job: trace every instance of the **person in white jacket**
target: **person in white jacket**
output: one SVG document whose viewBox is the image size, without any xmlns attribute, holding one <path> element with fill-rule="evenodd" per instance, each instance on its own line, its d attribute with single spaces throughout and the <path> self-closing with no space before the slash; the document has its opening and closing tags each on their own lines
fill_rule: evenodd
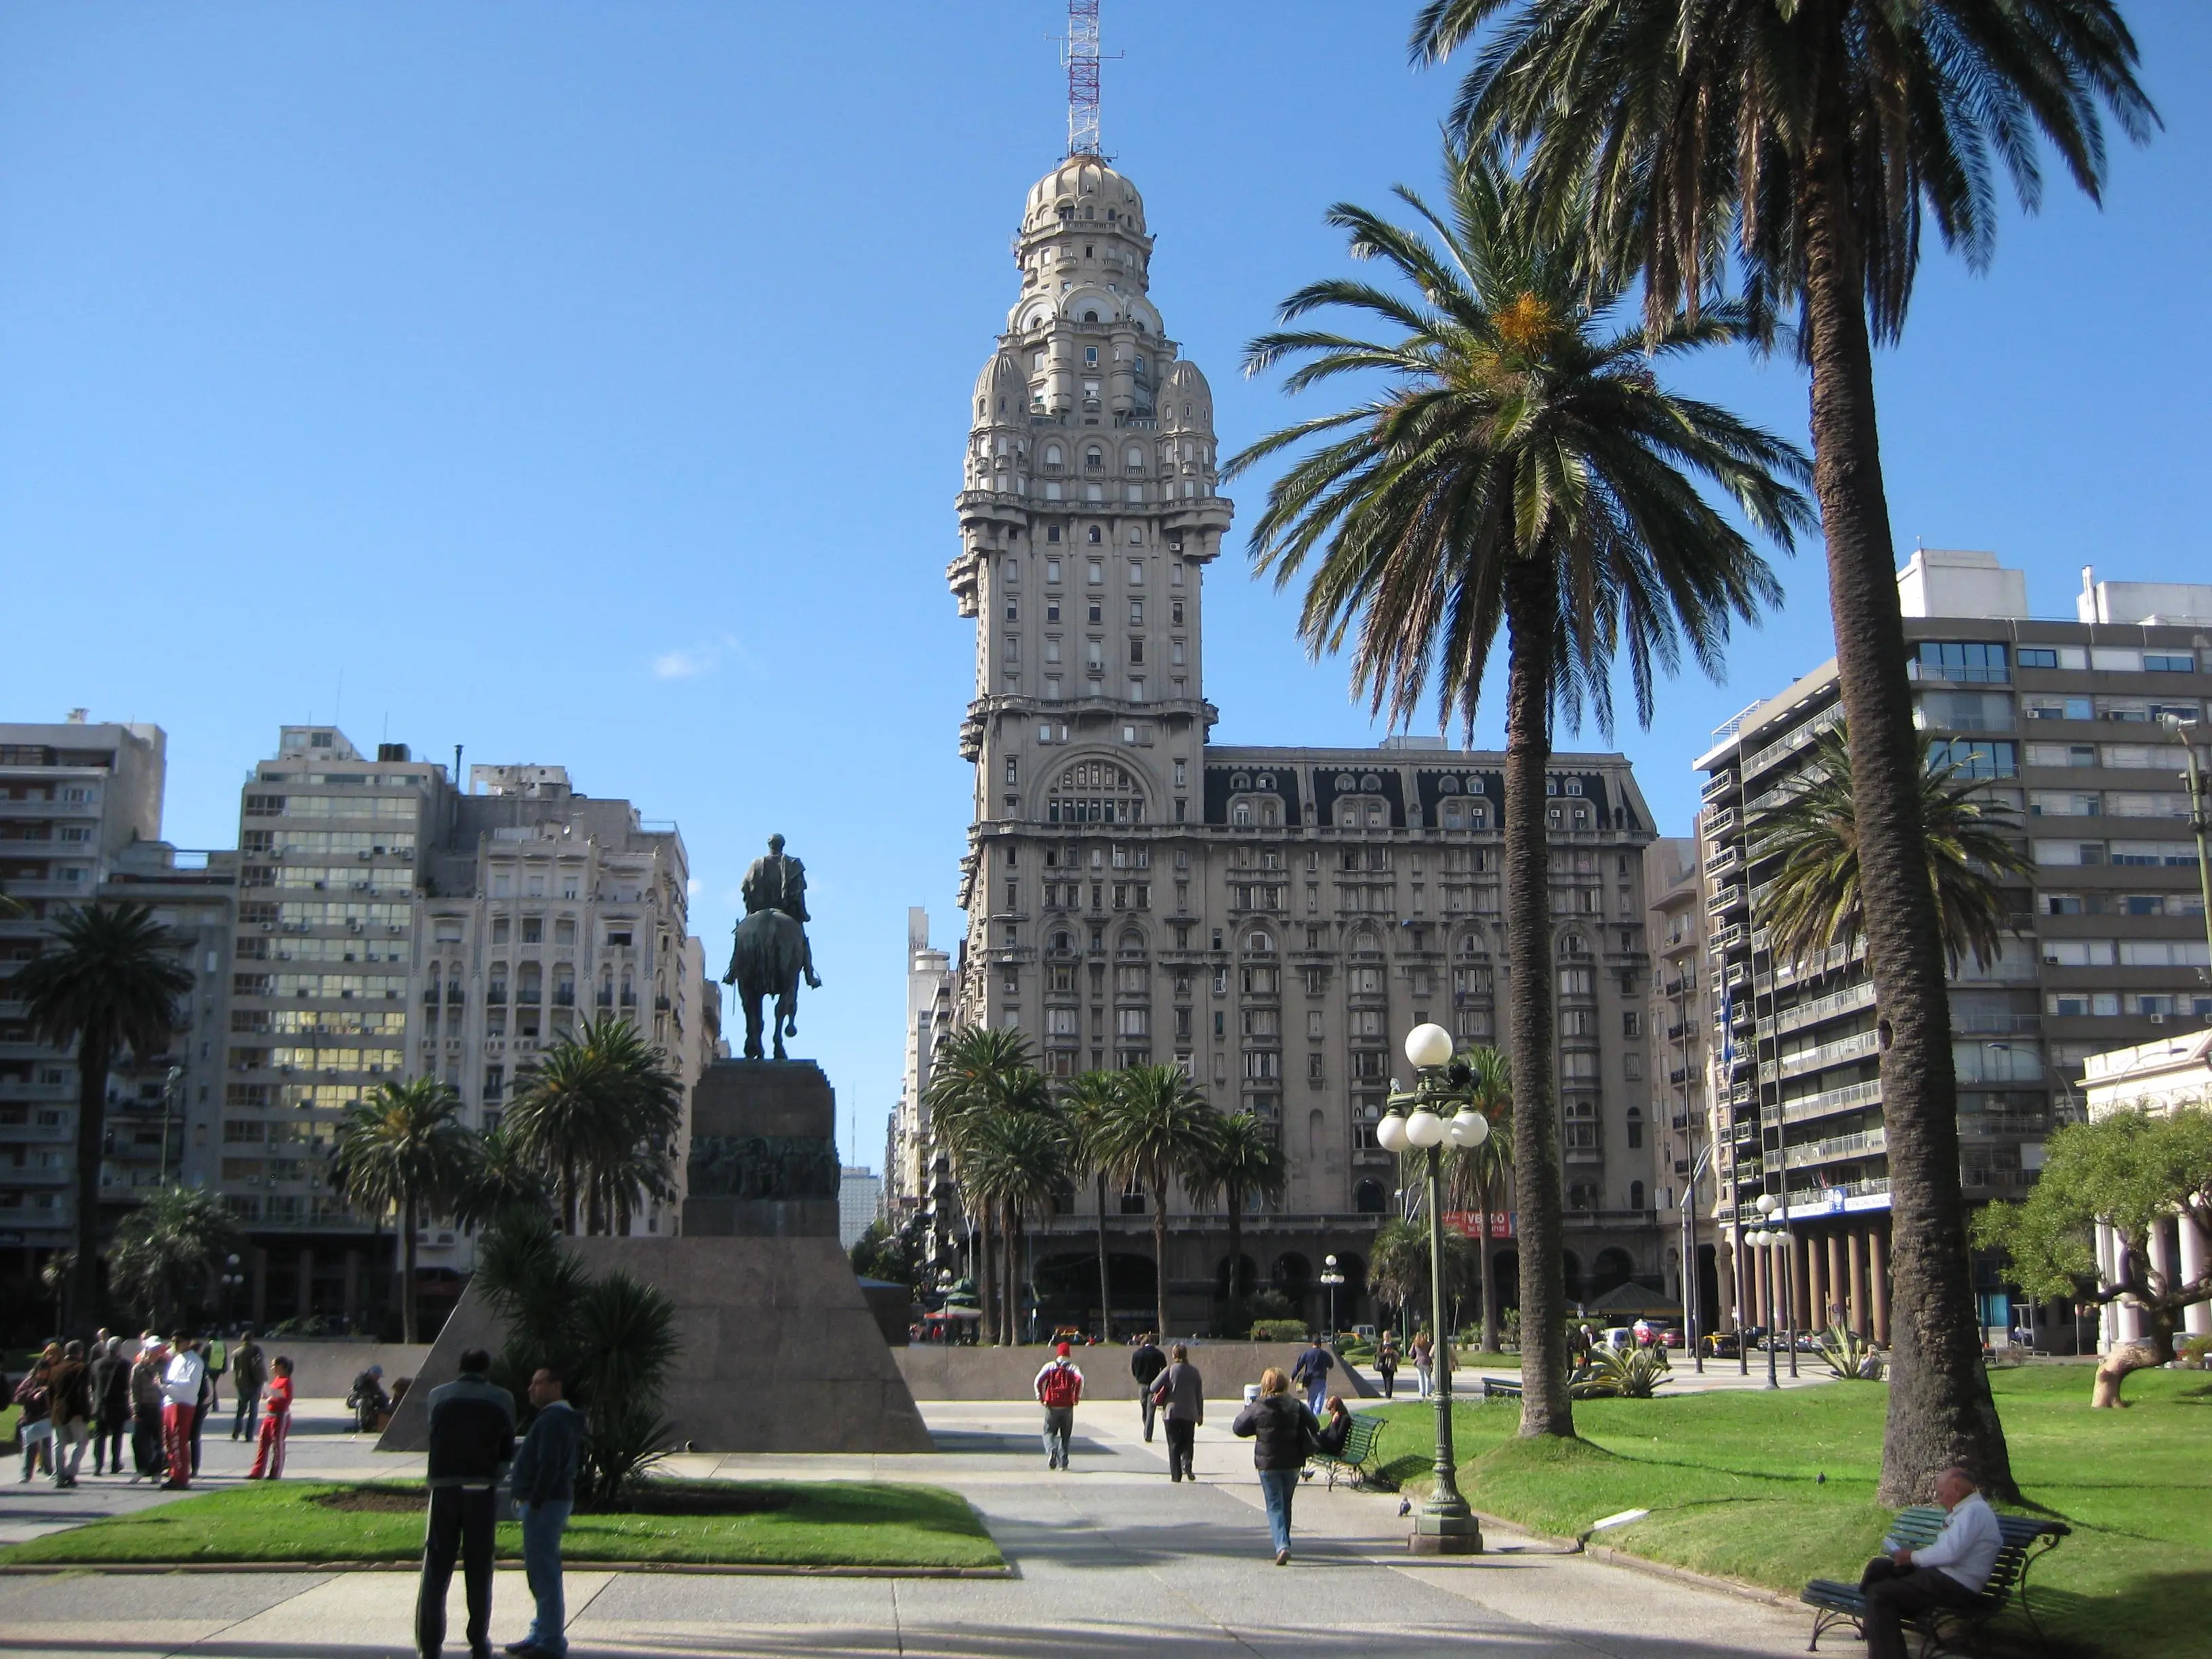
<svg viewBox="0 0 2212 1659">
<path fill-rule="evenodd" d="M 1938 1476 L 1937 1498 L 1949 1515 L 1934 1542 L 1917 1550 L 1902 1547 L 1869 1563 L 1860 1582 L 1867 1599 L 1865 1638 L 1869 1659 L 1905 1659 L 1901 1625 L 1907 1617 L 1937 1607 L 1970 1609 L 1978 1607 L 2004 1540 L 1996 1514 L 1965 1469 L 1954 1466 Z"/>
<path fill-rule="evenodd" d="M 163 1443 L 169 1474 L 163 1488 L 180 1490 L 189 1487 L 191 1468 L 192 1429 L 207 1368 L 197 1340 L 183 1339 L 176 1345 L 163 1372 Z"/>
</svg>

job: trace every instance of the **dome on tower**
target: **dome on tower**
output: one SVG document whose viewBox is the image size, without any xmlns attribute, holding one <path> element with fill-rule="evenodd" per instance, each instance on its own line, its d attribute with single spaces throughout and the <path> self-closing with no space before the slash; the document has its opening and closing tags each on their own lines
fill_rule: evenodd
<svg viewBox="0 0 2212 1659">
<path fill-rule="evenodd" d="M 1048 233 L 1066 222 L 1083 223 L 1094 228 L 1113 227 L 1139 235 L 1146 234 L 1142 198 L 1133 184 L 1095 155 L 1073 155 L 1034 185 L 1030 192 L 1022 228 L 1024 235 Z"/>
<path fill-rule="evenodd" d="M 1159 424 L 1163 429 L 1212 433 L 1213 426 L 1213 406 L 1209 384 L 1200 371 L 1189 360 L 1177 360 L 1162 380 L 1157 398 Z"/>
<path fill-rule="evenodd" d="M 974 424 L 1019 424 L 1025 418 L 1031 397 L 1026 376 L 1012 353 L 1002 349 L 997 352 L 981 372 L 975 385 Z"/>
</svg>

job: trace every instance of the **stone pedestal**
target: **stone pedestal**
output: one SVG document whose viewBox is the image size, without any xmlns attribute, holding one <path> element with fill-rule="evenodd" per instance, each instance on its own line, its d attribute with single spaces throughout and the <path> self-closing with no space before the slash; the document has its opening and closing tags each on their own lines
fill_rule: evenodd
<svg viewBox="0 0 2212 1659">
<path fill-rule="evenodd" d="M 664 1290 L 675 1302 L 680 1348 L 662 1400 L 675 1444 L 704 1451 L 928 1452 L 934 1445 L 837 1237 L 838 1159 L 834 1140 L 835 1101 L 828 1079 L 814 1063 L 728 1060 L 711 1066 L 695 1088 L 682 1237 L 575 1239 L 568 1244 L 595 1276 L 619 1268 Z M 462 1349 L 499 1346 L 504 1332 L 472 1283 L 434 1347 L 416 1384 L 378 1445 L 380 1449 L 421 1449 L 427 1443 L 427 1390 L 456 1375 Z"/>
</svg>

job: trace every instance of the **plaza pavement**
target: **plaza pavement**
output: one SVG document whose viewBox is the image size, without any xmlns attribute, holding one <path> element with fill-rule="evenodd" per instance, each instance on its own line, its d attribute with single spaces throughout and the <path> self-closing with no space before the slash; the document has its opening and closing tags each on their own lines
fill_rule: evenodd
<svg viewBox="0 0 2212 1659">
<path fill-rule="evenodd" d="M 870 1655 L 1060 1656 L 1060 1659 L 1316 1659 L 1407 1652 L 1520 1659 L 1658 1659 L 1801 1653 L 1808 1622 L 1791 1610 L 1613 1565 L 1498 1530 L 1481 1558 L 1418 1561 L 1406 1555 L 1396 1496 L 1305 1486 L 1297 1496 L 1293 1565 L 1273 1566 L 1249 1445 L 1229 1436 L 1230 1404 L 1212 1401 L 1197 1447 L 1198 1483 L 1176 1486 L 1164 1479 L 1164 1446 L 1142 1443 L 1134 1404 L 1120 1388 L 1079 1409 L 1073 1470 L 1045 1470 L 1034 1410 L 1006 1402 L 926 1404 L 939 1455 L 917 1456 L 678 1455 L 671 1472 L 755 1479 L 869 1479 L 931 1482 L 960 1492 L 976 1505 L 1014 1570 L 1002 1581 L 573 1571 L 567 1577 L 571 1653 L 587 1656 Z M 193 1656 L 198 1659 L 404 1659 L 410 1652 L 414 1581 L 405 1573 L 286 1571 L 0 1575 L 0 1656 Z M 303 1401 L 288 1476 L 403 1478 L 420 1473 L 420 1457 L 374 1455 L 368 1438 L 344 1432 L 338 1401 Z M 0 1542 L 173 1498 L 102 1479 L 67 1492 L 11 1482 L 0 1493 Z M 520 1571 L 501 1571 L 495 1593 L 495 1642 L 519 1639 L 531 1607 Z M 243 1449 L 219 1435 L 206 1441 L 203 1486 L 230 1486 L 247 1465 Z M 464 1607 L 456 1578 L 447 1652 L 460 1653 Z"/>
</svg>

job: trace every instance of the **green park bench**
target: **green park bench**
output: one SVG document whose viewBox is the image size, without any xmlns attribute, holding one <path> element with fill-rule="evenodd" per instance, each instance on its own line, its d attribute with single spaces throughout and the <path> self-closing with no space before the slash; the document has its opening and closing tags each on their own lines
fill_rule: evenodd
<svg viewBox="0 0 2212 1659">
<path fill-rule="evenodd" d="M 1481 1378 L 1481 1396 L 1486 1402 L 1494 1399 L 1518 1401 L 1522 1398 L 1522 1384 L 1519 1378 L 1502 1379 L 1486 1374 Z"/>
<path fill-rule="evenodd" d="M 1336 1453 L 1316 1453 L 1311 1461 L 1325 1472 L 1327 1487 L 1333 1488 L 1340 1475 L 1356 1486 L 1366 1480 L 1369 1472 L 1366 1467 L 1372 1456 L 1384 1422 L 1380 1418 L 1356 1413 L 1349 1417 L 1343 1447 Z"/>
<path fill-rule="evenodd" d="M 1933 1609 L 1908 1620 L 1908 1627 L 1920 1637 L 1923 1659 L 1936 1650 L 1941 1621 L 1955 1621 L 1973 1635 L 2015 1602 L 2039 1644 L 2043 1636 L 2028 1604 L 2026 1581 L 2032 1563 L 2069 1534 L 2070 1528 L 2061 1522 L 2011 1515 L 1998 1516 L 2003 1541 L 1978 1607 Z M 1817 1612 L 1808 1651 L 1816 1651 L 1819 1638 L 1826 1630 L 1848 1621 L 1863 1638 L 1867 1597 L 1856 1583 L 1814 1579 L 1802 1590 L 1800 1599 Z M 1908 1508 L 1897 1515 L 1887 1533 L 1894 1546 L 1918 1549 L 1932 1545 L 1948 1517 L 1942 1507 L 1929 1505 Z"/>
</svg>

